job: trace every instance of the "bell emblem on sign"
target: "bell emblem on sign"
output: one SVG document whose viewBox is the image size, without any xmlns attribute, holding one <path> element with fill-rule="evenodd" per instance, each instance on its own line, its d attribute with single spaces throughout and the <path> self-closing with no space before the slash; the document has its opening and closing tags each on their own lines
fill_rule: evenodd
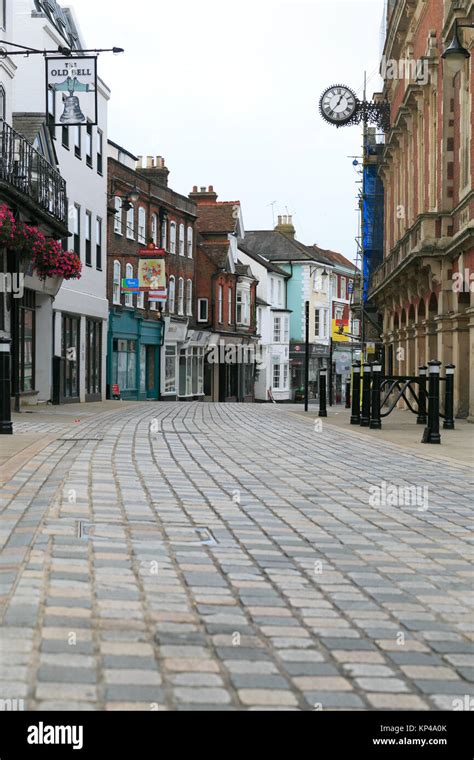
<svg viewBox="0 0 474 760">
<path fill-rule="evenodd" d="M 61 123 L 68 124 L 73 124 L 85 121 L 85 117 L 81 110 L 79 97 L 72 95 L 70 95 L 64 99 L 64 111 L 60 119 Z"/>
</svg>

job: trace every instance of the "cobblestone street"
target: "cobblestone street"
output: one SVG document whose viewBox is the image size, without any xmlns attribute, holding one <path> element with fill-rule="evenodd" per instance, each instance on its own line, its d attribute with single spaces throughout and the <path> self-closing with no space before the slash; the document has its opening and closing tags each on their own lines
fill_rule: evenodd
<svg viewBox="0 0 474 760">
<path fill-rule="evenodd" d="M 246 405 L 138 403 L 95 413 L 90 406 L 78 425 L 37 421 L 41 414 L 15 425 L 16 436 L 42 433 L 45 447 L 35 447 L 2 488 L 0 593 L 3 618 L 0 639 L 0 699 L 20 699 L 32 710 L 314 709 L 469 709 L 473 689 L 472 548 L 468 534 L 473 501 L 470 468 L 413 451 L 325 424 L 322 430 L 286 408 Z M 384 484 L 421 489 L 427 498 L 418 505 L 384 503 Z"/>
</svg>

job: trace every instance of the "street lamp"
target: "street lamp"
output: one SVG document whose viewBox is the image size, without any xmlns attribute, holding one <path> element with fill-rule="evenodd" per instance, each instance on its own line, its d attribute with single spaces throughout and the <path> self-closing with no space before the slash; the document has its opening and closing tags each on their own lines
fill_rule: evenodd
<svg viewBox="0 0 474 760">
<path fill-rule="evenodd" d="M 456 19 L 452 39 L 449 45 L 441 56 L 445 63 L 452 77 L 461 71 L 467 59 L 470 58 L 470 54 L 468 50 L 462 46 L 459 36 L 458 29 L 462 27 L 467 28 L 473 28 L 474 24 L 465 24 L 459 23 Z"/>
</svg>

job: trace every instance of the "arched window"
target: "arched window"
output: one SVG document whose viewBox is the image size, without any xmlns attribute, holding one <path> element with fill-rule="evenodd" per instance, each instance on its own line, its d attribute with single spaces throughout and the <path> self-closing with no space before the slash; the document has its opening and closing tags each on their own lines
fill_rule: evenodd
<svg viewBox="0 0 474 760">
<path fill-rule="evenodd" d="M 119 235 L 122 235 L 122 199 L 116 195 L 115 200 L 115 207 L 114 228 L 114 232 Z"/>
<path fill-rule="evenodd" d="M 119 261 L 115 259 L 113 267 L 113 304 L 121 305 L 121 265 Z"/>
<path fill-rule="evenodd" d="M 157 214 L 152 214 L 151 221 L 151 234 L 153 242 L 157 247 L 158 245 L 158 218 Z"/>
<path fill-rule="evenodd" d="M 5 120 L 6 116 L 6 94 L 3 85 L 0 85 L 0 119 Z"/>
<path fill-rule="evenodd" d="M 171 221 L 170 226 L 170 249 L 169 249 L 171 254 L 175 254 L 176 252 L 176 223 Z"/>
<path fill-rule="evenodd" d="M 184 224 L 180 224 L 179 229 L 179 255 L 184 257 L 185 253 L 185 228 Z"/>
<path fill-rule="evenodd" d="M 133 267 L 131 264 L 127 264 L 126 267 L 126 279 L 133 279 L 134 275 L 134 272 Z M 133 294 L 129 293 L 128 292 L 125 296 L 125 306 L 129 307 L 133 307 Z"/>
<path fill-rule="evenodd" d="M 184 315 L 184 279 L 180 277 L 179 279 L 178 286 L 178 314 L 180 315 Z"/>
<path fill-rule="evenodd" d="M 127 213 L 127 229 L 126 234 L 127 238 L 134 240 L 135 236 L 135 229 L 134 208 L 133 204 L 130 204 L 130 207 Z"/>
<path fill-rule="evenodd" d="M 147 244 L 146 233 L 146 210 L 142 207 L 140 207 L 138 213 L 138 242 L 142 244 Z"/>
<path fill-rule="evenodd" d="M 186 316 L 192 316 L 193 310 L 193 284 L 191 279 L 188 279 L 186 289 Z"/>
<path fill-rule="evenodd" d="M 170 275 L 169 282 L 168 291 L 168 295 L 169 313 L 174 315 L 175 311 L 175 277 Z"/>
<path fill-rule="evenodd" d="M 190 226 L 188 226 L 187 231 L 187 254 L 188 258 L 193 258 L 193 228 Z"/>
</svg>

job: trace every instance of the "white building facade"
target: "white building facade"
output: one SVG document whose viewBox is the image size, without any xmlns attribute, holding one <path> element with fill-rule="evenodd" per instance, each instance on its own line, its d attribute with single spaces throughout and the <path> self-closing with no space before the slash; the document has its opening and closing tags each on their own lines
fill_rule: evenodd
<svg viewBox="0 0 474 760">
<path fill-rule="evenodd" d="M 108 304 L 106 292 L 107 236 L 107 107 L 111 92 L 99 77 L 97 98 L 98 110 L 98 124 L 73 127 L 55 126 L 51 131 L 60 173 L 67 182 L 70 236 L 64 245 L 80 254 L 83 267 L 81 279 L 64 282 L 54 302 L 51 328 L 54 359 L 52 383 L 60 403 L 95 401 L 105 399 Z M 53 50 L 60 46 L 67 46 L 73 50 L 85 47 L 72 11 L 60 7 L 55 0 L 15 0 L 13 22 L 15 41 L 34 48 Z M 14 99 L 14 113 L 44 113 L 46 100 L 44 62 L 39 56 L 21 57 L 17 59 Z M 49 356 L 39 357 L 37 371 L 46 377 L 49 372 Z M 48 108 L 52 117 L 53 105 L 51 99 Z M 45 394 L 48 383 L 44 382 Z"/>
<path fill-rule="evenodd" d="M 257 254 L 247 252 L 242 243 L 239 247 L 239 260 L 243 263 L 249 265 L 258 281 L 256 310 L 257 314 L 258 354 L 257 375 L 255 385 L 255 400 L 261 402 L 268 401 L 283 402 L 291 400 L 289 352 L 290 340 L 290 312 L 287 308 L 287 282 L 289 275 Z"/>
</svg>

